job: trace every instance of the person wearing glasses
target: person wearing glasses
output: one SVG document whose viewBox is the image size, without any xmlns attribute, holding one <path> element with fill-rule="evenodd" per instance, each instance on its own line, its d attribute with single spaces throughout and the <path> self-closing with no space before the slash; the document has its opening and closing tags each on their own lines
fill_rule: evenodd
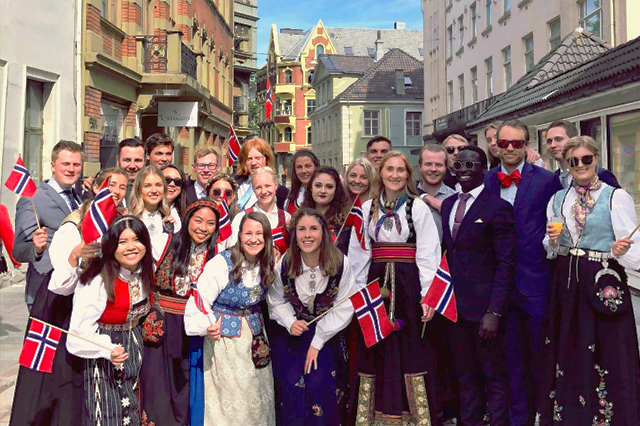
<svg viewBox="0 0 640 426">
<path fill-rule="evenodd" d="M 167 191 L 165 195 L 166 200 L 171 210 L 171 215 L 179 220 L 186 210 L 187 204 L 186 200 L 187 196 L 184 189 L 186 181 L 184 173 L 174 165 L 168 165 L 162 172 L 167 183 Z"/>
<path fill-rule="evenodd" d="M 233 177 L 229 174 L 219 173 L 210 179 L 206 187 L 206 192 L 209 198 L 218 206 L 225 196 L 227 199 L 229 210 L 230 220 L 233 220 L 240 211 L 237 206 L 236 199 L 236 192 L 238 188 L 238 185 Z"/>
<path fill-rule="evenodd" d="M 553 159 L 559 163 L 559 167 L 555 172 L 559 177 L 562 185 L 565 189 L 571 186 L 573 178 L 567 163 L 563 157 L 563 152 L 565 144 L 569 139 L 578 136 L 578 131 L 574 124 L 567 120 L 558 120 L 551 123 L 546 131 L 546 138 L 547 148 Z M 595 170 L 600 180 L 615 188 L 621 188 L 615 176 L 608 170 L 595 165 Z"/>
<path fill-rule="evenodd" d="M 189 180 L 186 187 L 187 199 L 187 206 L 201 199 L 207 198 L 207 193 L 206 188 L 209 181 L 214 175 L 218 173 L 220 169 L 219 158 L 216 152 L 211 148 L 204 148 L 195 152 L 194 157 L 194 162 L 192 165 L 192 169 L 196 176 L 195 180 Z"/>
<path fill-rule="evenodd" d="M 506 120 L 498 130 L 498 144 L 500 151 L 501 165 L 486 173 L 484 183 L 491 195 L 498 196 L 512 204 L 515 212 L 517 235 L 517 261 L 516 288 L 512 294 L 506 319 L 505 355 L 510 384 L 511 398 L 510 419 L 512 425 L 533 425 L 536 409 L 534 383 L 538 383 L 538 373 L 534 363 L 541 357 L 541 328 L 546 310 L 546 301 L 549 285 L 550 262 L 546 257 L 542 241 L 546 231 L 546 207 L 549 200 L 562 187 L 557 175 L 525 161 L 529 144 L 529 132 L 527 126 L 519 120 Z"/>
<path fill-rule="evenodd" d="M 468 140 L 463 136 L 456 134 L 452 134 L 445 139 L 442 144 L 446 151 L 447 157 L 447 168 L 443 182 L 452 189 L 456 189 L 456 184 L 458 183 L 453 166 L 456 157 L 459 152 L 461 147 L 469 145 Z"/>
<path fill-rule="evenodd" d="M 626 191 L 610 186 L 599 178 L 596 165 L 599 157 L 599 150 L 595 141 L 589 136 L 576 136 L 564 143 L 563 158 L 573 178 L 573 185 L 556 193 L 549 202 L 547 208 L 548 258 L 557 258 L 552 278 L 549 305 L 542 336 L 544 340 L 541 377 L 541 425 L 548 425 L 561 420 L 564 424 L 581 425 L 586 424 L 603 425 L 607 424 L 640 425 L 640 361 L 637 336 L 629 286 L 624 268 L 636 270 L 640 267 L 640 245 L 629 238 L 637 224 L 634 200 Z M 560 222 L 563 226 L 555 228 L 553 222 Z"/>
</svg>

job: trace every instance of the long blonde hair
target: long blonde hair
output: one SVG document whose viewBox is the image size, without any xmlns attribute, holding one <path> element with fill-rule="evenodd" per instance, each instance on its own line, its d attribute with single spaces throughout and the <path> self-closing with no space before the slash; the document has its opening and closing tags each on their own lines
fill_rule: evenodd
<svg viewBox="0 0 640 426">
<path fill-rule="evenodd" d="M 129 202 L 129 213 L 132 215 L 140 218 L 144 210 L 144 202 L 141 195 L 142 191 L 142 187 L 147 176 L 154 174 L 160 177 L 163 185 L 164 190 L 162 199 L 158 206 L 158 210 L 164 218 L 170 214 L 170 209 L 166 199 L 167 189 L 167 184 L 163 174 L 158 168 L 152 165 L 144 167 L 138 171 L 133 186 L 128 202 Z"/>
<path fill-rule="evenodd" d="M 362 157 L 354 160 L 350 163 L 345 172 L 343 178 L 345 191 L 353 202 L 356 196 L 350 192 L 348 185 L 348 178 L 349 174 L 355 166 L 362 166 L 369 182 L 369 187 L 365 192 L 360 194 L 361 196 L 360 200 L 363 203 L 368 200 L 375 191 L 378 186 L 379 182 L 378 174 L 372 164 L 368 159 Z"/>
<path fill-rule="evenodd" d="M 384 168 L 385 163 L 392 158 L 398 157 L 402 159 L 405 164 L 405 167 L 407 171 L 407 178 L 405 186 L 405 191 L 408 197 L 422 200 L 418 195 L 416 183 L 413 177 L 413 169 L 408 159 L 405 154 L 399 151 L 389 151 L 382 159 L 378 171 L 378 175 L 379 181 L 375 191 L 372 194 L 372 199 L 371 216 L 375 222 L 378 218 L 378 208 L 380 195 L 384 189 L 384 185 L 381 177 L 381 173 Z"/>
</svg>

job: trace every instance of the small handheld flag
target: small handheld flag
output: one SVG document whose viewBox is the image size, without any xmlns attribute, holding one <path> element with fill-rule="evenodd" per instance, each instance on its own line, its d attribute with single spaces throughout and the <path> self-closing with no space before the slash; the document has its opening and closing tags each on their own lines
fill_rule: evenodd
<svg viewBox="0 0 640 426">
<path fill-rule="evenodd" d="M 110 176 L 103 183 L 100 189 L 91 204 L 88 211 L 83 220 L 82 227 L 82 233 L 83 241 L 88 244 L 101 238 L 107 231 L 110 225 L 117 215 L 117 211 L 115 202 L 109 188 Z"/>
<path fill-rule="evenodd" d="M 366 250 L 365 246 L 364 233 L 364 225 L 362 205 L 360 199 L 360 195 L 358 195 L 350 211 L 345 223 L 347 225 L 354 227 L 356 232 L 357 237 L 362 247 L 362 248 Z"/>
<path fill-rule="evenodd" d="M 439 313 L 453 322 L 457 322 L 458 316 L 457 308 L 454 290 L 445 253 L 442 257 L 441 262 L 430 287 L 422 301 L 425 304 L 433 308 Z"/>
<path fill-rule="evenodd" d="M 20 365 L 42 372 L 51 373 L 54 358 L 61 335 L 62 331 L 38 320 L 33 317 L 19 359 Z"/>
<path fill-rule="evenodd" d="M 193 283 L 192 286 L 191 291 L 191 295 L 193 296 L 195 304 L 197 309 L 205 315 L 209 315 L 204 302 L 200 293 L 199 292 L 195 283 Z"/>
<path fill-rule="evenodd" d="M 273 243 L 276 248 L 282 253 L 286 251 L 288 247 L 287 242 L 284 237 L 284 233 L 282 228 L 281 227 L 277 227 L 272 231 L 273 239 Z"/>
<path fill-rule="evenodd" d="M 10 174 L 5 182 L 5 186 L 12 191 L 20 196 L 27 197 L 33 197 L 37 189 L 35 183 L 29 173 L 20 156 L 19 156 Z"/>
<path fill-rule="evenodd" d="M 269 79 L 267 77 L 266 90 L 267 88 L 265 105 L 266 111 L 266 119 L 270 118 L 272 114 L 273 107 L 275 103 L 273 92 L 270 85 Z"/>
<path fill-rule="evenodd" d="M 240 151 L 240 145 L 234 130 L 230 124 L 229 129 L 229 143 L 227 152 L 229 167 L 230 167 L 237 161 Z"/>
<path fill-rule="evenodd" d="M 388 318 L 380 291 L 378 280 L 377 279 L 361 290 L 350 297 L 351 302 L 355 310 L 356 316 L 360 324 L 363 334 L 366 346 L 370 347 L 382 340 L 394 331 L 394 325 L 392 325 Z"/>
<path fill-rule="evenodd" d="M 232 232 L 231 223 L 229 212 L 228 202 L 225 194 L 223 196 L 218 208 L 220 214 L 219 225 L 219 233 L 217 241 L 219 243 L 224 241 L 231 236 Z"/>
</svg>

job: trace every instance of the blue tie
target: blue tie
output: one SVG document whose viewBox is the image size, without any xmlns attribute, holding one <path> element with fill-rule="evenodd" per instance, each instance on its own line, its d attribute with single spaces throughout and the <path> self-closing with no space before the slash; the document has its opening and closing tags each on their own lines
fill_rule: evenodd
<svg viewBox="0 0 640 426">
<path fill-rule="evenodd" d="M 71 189 L 68 189 L 63 191 L 63 192 L 69 201 L 71 208 L 72 211 L 76 210 L 79 206 Z"/>
</svg>

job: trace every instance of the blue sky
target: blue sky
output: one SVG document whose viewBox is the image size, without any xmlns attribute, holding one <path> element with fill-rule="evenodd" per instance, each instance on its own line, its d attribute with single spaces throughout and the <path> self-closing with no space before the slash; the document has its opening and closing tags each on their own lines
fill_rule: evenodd
<svg viewBox="0 0 640 426">
<path fill-rule="evenodd" d="M 308 0 L 258 0 L 258 44 L 257 48 L 259 68 L 265 61 L 269 38 L 271 25 L 275 23 L 278 29 L 285 28 L 298 28 L 306 30 L 312 27 L 321 19 L 324 25 L 328 27 L 344 27 L 392 29 L 394 21 L 405 22 L 407 29 L 423 29 L 423 18 L 420 0 L 348 0 L 344 1 Z"/>
</svg>

